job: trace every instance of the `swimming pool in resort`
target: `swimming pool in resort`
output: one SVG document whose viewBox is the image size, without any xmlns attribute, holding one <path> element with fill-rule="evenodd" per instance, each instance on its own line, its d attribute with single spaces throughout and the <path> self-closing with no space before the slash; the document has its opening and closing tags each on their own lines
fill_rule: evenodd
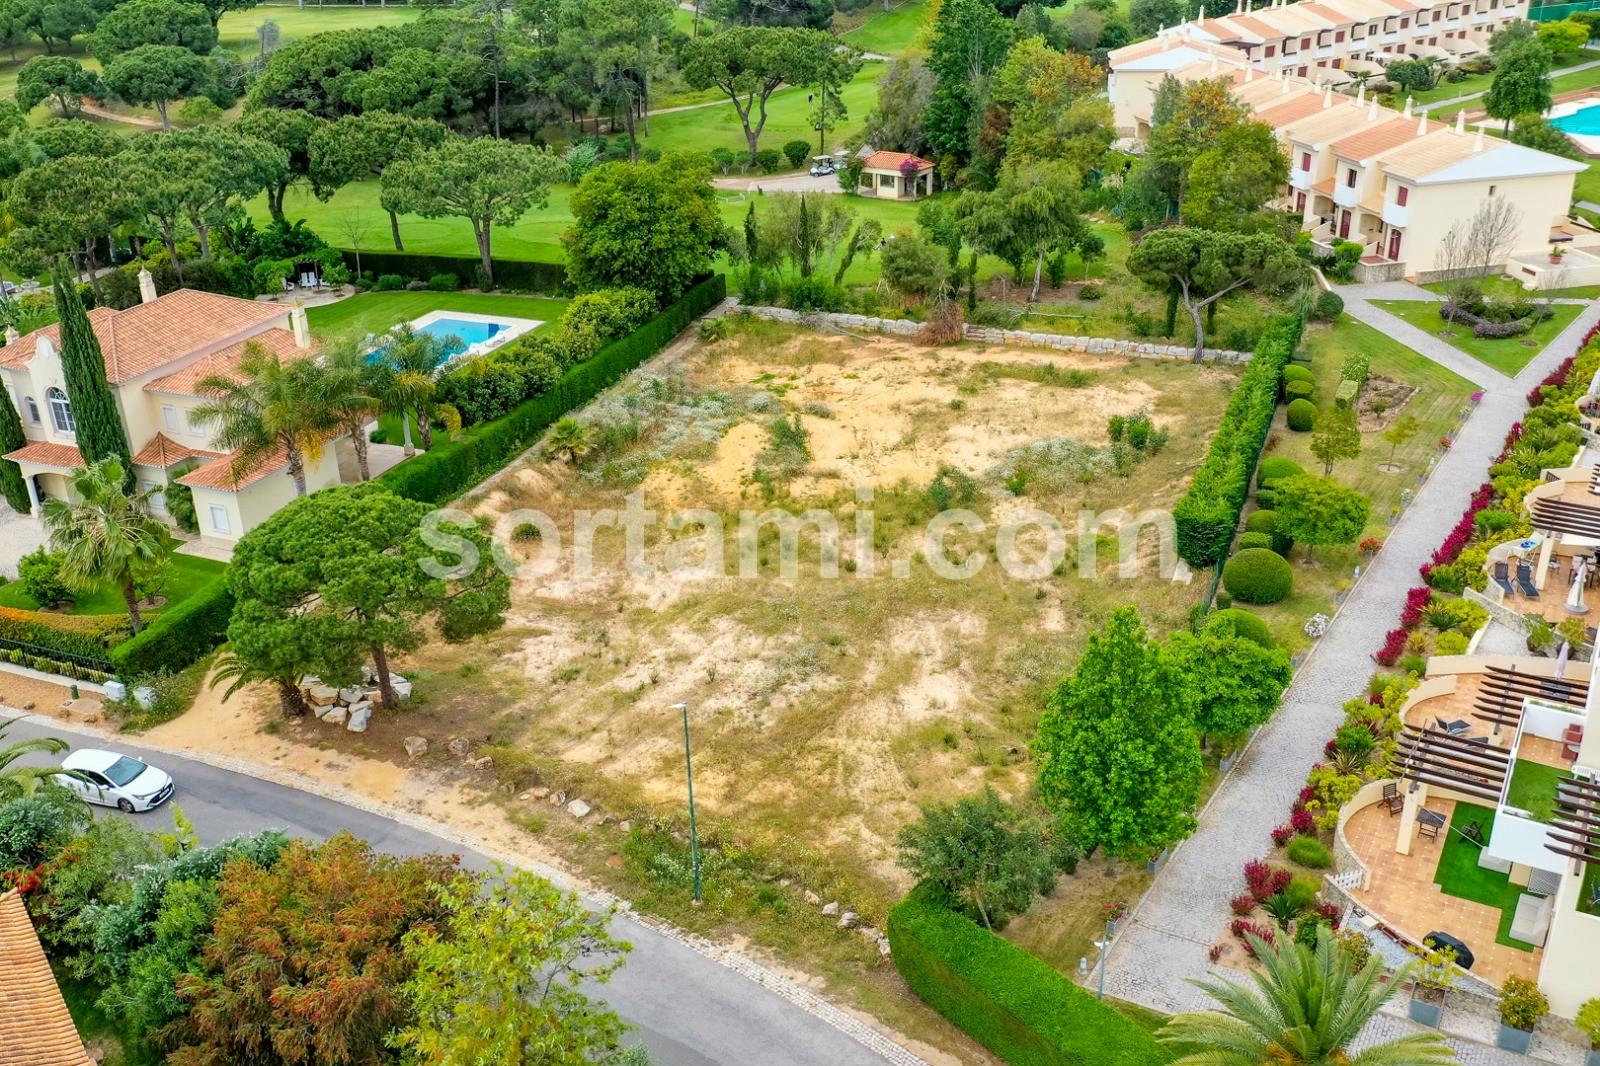
<svg viewBox="0 0 1600 1066">
<path fill-rule="evenodd" d="M 1600 103 L 1591 103 L 1569 114 L 1552 118 L 1549 124 L 1566 133 L 1593 136 L 1600 136 Z"/>
<path fill-rule="evenodd" d="M 493 350 L 543 325 L 542 320 L 451 311 L 433 311 L 407 323 L 416 332 L 445 340 L 445 351 L 449 358 L 448 365 L 458 363 Z M 372 358 L 379 358 L 387 349 L 387 337 L 376 338 Z"/>
</svg>

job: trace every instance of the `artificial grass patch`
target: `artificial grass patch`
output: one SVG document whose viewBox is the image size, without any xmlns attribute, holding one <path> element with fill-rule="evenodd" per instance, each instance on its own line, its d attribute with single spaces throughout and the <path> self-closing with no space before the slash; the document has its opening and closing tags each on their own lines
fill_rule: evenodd
<svg viewBox="0 0 1600 1066">
<path fill-rule="evenodd" d="M 1516 759 L 1506 800 L 1509 805 L 1528 812 L 1537 821 L 1548 823 L 1554 811 L 1557 782 L 1572 777 L 1570 773 L 1559 768 L 1525 759 Z"/>
<path fill-rule="evenodd" d="M 1493 907 L 1502 912 L 1495 940 L 1499 944 L 1531 952 L 1534 945 L 1510 938 L 1510 929 L 1517 902 L 1526 889 L 1510 882 L 1507 874 L 1483 868 L 1477 864 L 1483 848 L 1464 836 L 1463 832 L 1471 822 L 1478 822 L 1484 840 L 1491 839 L 1495 814 L 1492 809 L 1457 801 L 1448 829 L 1441 836 L 1443 841 L 1434 880 L 1445 894 Z"/>
</svg>

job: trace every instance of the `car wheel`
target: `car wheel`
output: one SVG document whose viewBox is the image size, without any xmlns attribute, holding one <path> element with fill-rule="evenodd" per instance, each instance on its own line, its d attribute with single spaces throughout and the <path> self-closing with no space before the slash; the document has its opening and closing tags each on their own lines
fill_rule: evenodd
<svg viewBox="0 0 1600 1066">
<path fill-rule="evenodd" d="M 119 799 L 116 805 L 120 811 L 126 814 L 134 813 L 135 808 L 131 802 L 126 799 Z"/>
</svg>

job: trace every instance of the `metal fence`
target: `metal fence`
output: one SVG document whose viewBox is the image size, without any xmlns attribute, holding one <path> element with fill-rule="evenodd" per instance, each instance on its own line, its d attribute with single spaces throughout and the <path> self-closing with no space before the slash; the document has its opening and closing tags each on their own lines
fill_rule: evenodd
<svg viewBox="0 0 1600 1066">
<path fill-rule="evenodd" d="M 98 680 L 113 677 L 116 671 L 114 665 L 108 660 L 74 654 L 56 648 L 0 637 L 0 658 L 14 664 L 60 674 L 78 680 Z M 34 666 L 34 660 L 46 660 L 49 666 Z"/>
</svg>

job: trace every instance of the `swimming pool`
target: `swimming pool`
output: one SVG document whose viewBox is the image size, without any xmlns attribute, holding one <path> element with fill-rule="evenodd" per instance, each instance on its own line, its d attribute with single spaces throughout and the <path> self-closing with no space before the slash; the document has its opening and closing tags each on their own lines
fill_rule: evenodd
<svg viewBox="0 0 1600 1066">
<path fill-rule="evenodd" d="M 1553 127 L 1567 133 L 1594 136 L 1600 135 L 1600 105 L 1590 104 L 1570 114 L 1552 118 L 1549 123 Z"/>
<path fill-rule="evenodd" d="M 454 311 L 433 311 L 407 323 L 415 332 L 446 340 L 447 367 L 493 350 L 543 324 L 542 320 Z M 380 359 L 386 350 L 389 337 L 374 338 L 371 359 Z"/>
<path fill-rule="evenodd" d="M 485 342 L 493 338 L 506 328 L 508 324 L 500 321 L 473 321 L 452 317 L 437 319 L 422 326 L 414 327 L 416 331 L 447 341 L 447 351 L 452 355 L 465 350 L 473 345 Z"/>
</svg>

